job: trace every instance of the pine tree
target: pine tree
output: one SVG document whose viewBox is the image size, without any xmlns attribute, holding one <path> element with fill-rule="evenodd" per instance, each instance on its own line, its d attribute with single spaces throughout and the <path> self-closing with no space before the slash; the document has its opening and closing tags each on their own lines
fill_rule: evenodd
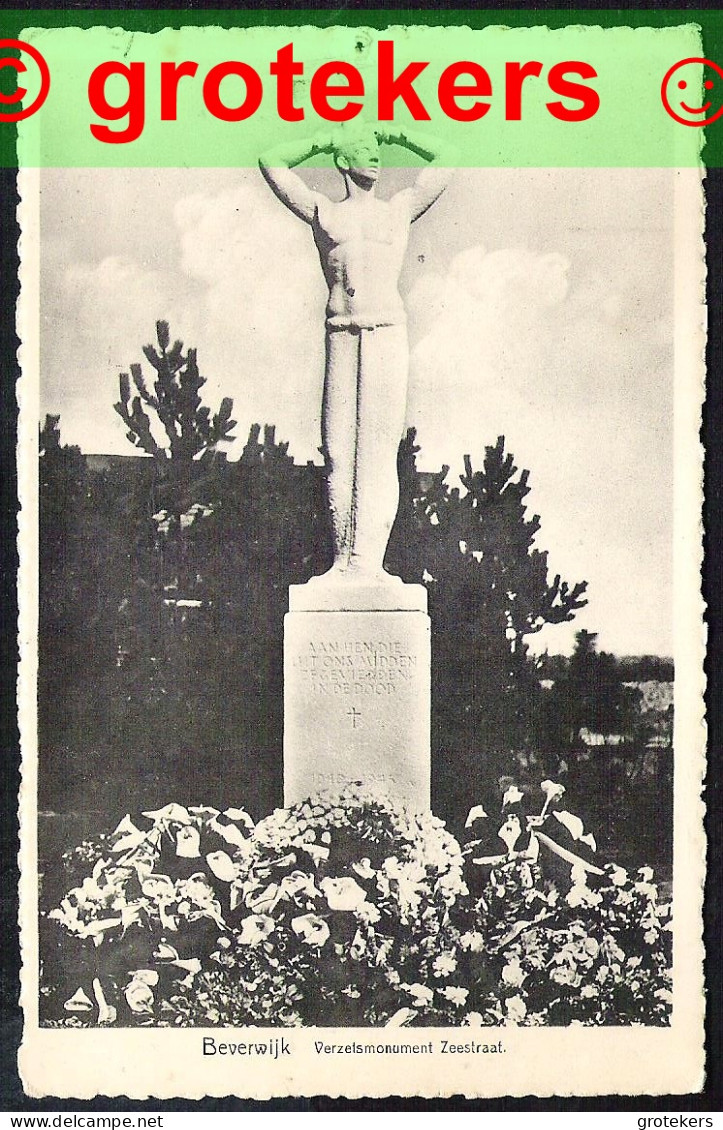
<svg viewBox="0 0 723 1130">
<path fill-rule="evenodd" d="M 513 456 L 504 452 L 504 436 L 499 436 L 496 445 L 487 447 L 482 471 L 474 471 L 468 454 L 464 459 L 465 473 L 460 480 L 466 492 L 456 503 L 460 513 L 461 553 L 479 578 L 477 586 L 497 619 L 504 617 L 506 636 L 513 652 L 521 650 L 527 636 L 539 632 L 544 626 L 572 620 L 576 612 L 585 605 L 586 581 L 571 586 L 557 573 L 551 582 L 548 577 L 548 554 L 535 548 L 535 538 L 540 529 L 540 515 L 528 516 L 524 500 L 530 492 L 528 469 L 518 473 Z"/>
<path fill-rule="evenodd" d="M 135 363 L 119 376 L 120 398 L 113 407 L 126 425 L 128 440 L 154 459 L 156 468 L 149 499 L 137 509 L 156 521 L 153 588 L 160 599 L 168 588 L 186 598 L 198 595 L 199 575 L 194 563 L 193 536 L 187 532 L 190 525 L 217 502 L 219 487 L 216 457 L 219 445 L 233 441 L 236 421 L 232 419 L 233 400 L 224 396 L 216 413 L 202 404 L 200 393 L 207 380 L 199 372 L 196 349 L 184 350 L 183 342 L 175 340 L 171 346 L 169 327 L 165 321 L 156 322 L 158 348 L 147 344 L 142 351 L 156 374 L 151 389 L 140 364 Z M 142 522 L 139 535 L 142 542 L 145 536 Z"/>
<path fill-rule="evenodd" d="M 519 472 L 511 455 L 505 453 L 503 436 L 486 449 L 482 470 L 475 470 L 470 457 L 466 455 L 460 489 L 447 484 L 448 466 L 435 473 L 417 472 L 415 434 L 409 431 L 400 449 L 400 509 L 386 562 L 392 572 L 398 568 L 405 580 L 427 583 L 433 629 L 433 744 L 437 774 L 434 793 L 443 811 L 453 811 L 463 805 L 463 795 L 476 782 L 479 789 L 493 782 L 498 774 L 516 770 L 512 758 L 536 747 L 540 694 L 539 677 L 528 655 L 527 639 L 546 625 L 571 620 L 584 603 L 585 581 L 571 586 L 557 575 L 549 579 L 547 553 L 535 547 L 541 519 L 526 512 L 529 472 Z"/>
<path fill-rule="evenodd" d="M 482 470 L 474 470 L 469 454 L 464 457 L 465 473 L 459 477 L 464 491 L 447 485 L 448 465 L 436 473 L 425 473 L 422 481 L 416 466 L 416 434 L 411 428 L 399 448 L 400 506 L 390 546 L 388 565 L 409 581 L 428 581 L 431 597 L 444 617 L 444 608 L 456 607 L 465 626 L 478 634 L 481 627 L 498 632 L 506 639 L 510 653 L 523 652 L 526 639 L 547 625 L 570 621 L 585 604 L 586 581 L 571 586 L 557 574 L 549 580 L 547 552 L 536 548 L 535 541 L 540 528 L 540 515 L 528 516 L 525 500 L 530 491 L 528 470 L 519 473 L 512 455 L 504 452 L 504 436 L 486 448 Z"/>
<path fill-rule="evenodd" d="M 584 729 L 604 736 L 614 734 L 630 739 L 636 727 L 639 691 L 627 685 L 624 670 L 612 654 L 597 649 L 597 634 L 582 629 L 575 636 L 576 643 L 566 673 L 556 681 L 550 693 L 548 710 L 550 735 L 550 744 L 569 749 L 582 748 L 580 733 Z"/>
<path fill-rule="evenodd" d="M 219 444 L 232 441 L 236 421 L 231 418 L 233 403 L 232 398 L 224 397 L 217 412 L 212 416 L 209 408 L 202 405 L 200 391 L 207 379 L 200 375 L 195 348 L 183 353 L 183 343 L 176 340 L 169 349 L 170 337 L 168 323 L 159 320 L 156 325 L 159 350 L 151 345 L 143 346 L 143 352 L 157 374 L 152 393 L 148 388 L 141 364 L 130 365 L 130 373 L 120 373 L 120 400 L 113 406 L 128 428 L 127 437 L 130 442 L 158 460 L 171 460 L 187 463 L 215 451 Z"/>
</svg>

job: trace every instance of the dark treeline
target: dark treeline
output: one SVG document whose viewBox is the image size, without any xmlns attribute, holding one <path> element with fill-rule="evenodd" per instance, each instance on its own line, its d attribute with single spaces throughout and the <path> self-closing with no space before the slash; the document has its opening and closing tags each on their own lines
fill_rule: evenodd
<svg viewBox="0 0 723 1130">
<path fill-rule="evenodd" d="M 672 682 L 674 678 L 674 664 L 672 659 L 653 655 L 612 656 L 620 680 L 633 683 L 653 681 L 662 682 Z M 537 667 L 540 678 L 552 680 L 563 678 L 568 674 L 572 660 L 572 656 L 544 654 L 538 658 Z"/>
<path fill-rule="evenodd" d="M 213 416 L 202 404 L 195 352 L 170 341 L 166 327 L 159 322 L 159 346 L 144 349 L 157 377 L 149 388 L 139 365 L 121 377 L 121 398 L 116 406 L 132 440 L 149 458 L 92 458 L 62 444 L 58 417 L 48 417 L 41 433 L 40 516 L 39 732 L 41 747 L 40 806 L 59 811 L 94 808 L 115 812 L 177 800 L 183 803 L 244 804 L 258 816 L 282 802 L 282 646 L 288 587 L 325 570 L 332 561 L 322 468 L 297 464 L 272 427 L 253 426 L 239 460 L 230 463 L 218 452 L 235 428 L 228 399 Z M 654 727 L 639 707 L 639 692 L 627 684 L 671 675 L 665 660 L 623 661 L 597 651 L 593 634 L 580 632 L 574 656 L 533 658 L 528 643 L 543 626 L 570 621 L 585 603 L 585 582 L 569 583 L 549 573 L 547 555 L 535 545 L 541 520 L 526 510 L 529 472 L 517 468 L 501 437 L 483 450 L 479 464 L 467 457 L 457 486 L 449 482 L 449 469 L 420 473 L 414 431 L 408 432 L 399 450 L 400 504 L 385 563 L 390 572 L 427 586 L 433 635 L 432 710 L 434 810 L 457 825 L 472 802 L 485 803 L 503 777 L 560 777 L 593 822 L 621 813 L 621 791 L 638 778 Z M 583 729 L 618 736 L 622 750 L 591 753 L 579 735 Z M 650 805 L 660 807 L 660 780 L 649 780 Z"/>
<path fill-rule="evenodd" d="M 280 803 L 282 792 L 282 640 L 288 588 L 329 567 L 331 554 L 322 468 L 296 465 L 272 428 L 252 428 L 240 460 L 194 463 L 190 476 L 150 458 L 89 459 L 60 443 L 57 420 L 45 428 L 40 465 L 41 529 L 40 673 L 41 805 L 58 810 L 84 803 L 123 804 L 124 791 L 151 807 L 172 796 L 186 802 L 245 803 L 258 814 Z M 532 657 L 528 640 L 545 623 L 569 620 L 584 600 L 581 587 L 548 578 L 546 556 L 532 547 L 539 520 L 525 514 L 526 474 L 519 474 L 501 441 L 487 448 L 480 472 L 468 465 L 460 490 L 446 485 L 447 473 L 418 474 L 413 432 L 400 447 L 402 498 L 387 557 L 387 569 L 427 585 L 433 628 L 433 789 L 436 811 L 454 822 L 463 819 L 471 798 L 484 802 L 501 776 L 562 775 L 590 799 L 591 773 L 603 808 L 612 803 L 615 784 L 600 756 L 592 766 L 580 737 L 580 727 L 626 735 L 630 751 L 641 751 L 645 735 L 634 689 L 623 686 L 642 674 L 595 650 L 594 637 L 580 632 L 574 657 Z"/>
</svg>

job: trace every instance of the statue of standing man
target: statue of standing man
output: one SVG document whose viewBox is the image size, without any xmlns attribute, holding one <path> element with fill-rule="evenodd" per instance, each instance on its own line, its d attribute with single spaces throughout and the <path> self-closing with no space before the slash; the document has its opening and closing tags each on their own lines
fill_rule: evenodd
<svg viewBox="0 0 723 1130">
<path fill-rule="evenodd" d="M 280 146 L 260 158 L 260 170 L 277 197 L 297 216 L 310 225 L 329 291 L 326 313 L 326 364 L 322 411 L 322 438 L 334 543 L 334 563 L 324 579 L 377 584 L 391 580 L 382 565 L 398 504 L 397 454 L 405 423 L 409 360 L 405 310 L 397 287 L 412 223 L 425 213 L 446 187 L 454 170 L 441 164 L 442 151 L 406 132 L 379 129 L 362 133 L 340 132 L 338 137 Z M 385 143 L 402 145 L 428 162 L 412 186 L 397 193 L 388 202 L 375 196 L 380 168 L 380 146 Z M 292 168 L 321 153 L 332 153 L 347 193 L 339 203 L 309 188 Z"/>
</svg>

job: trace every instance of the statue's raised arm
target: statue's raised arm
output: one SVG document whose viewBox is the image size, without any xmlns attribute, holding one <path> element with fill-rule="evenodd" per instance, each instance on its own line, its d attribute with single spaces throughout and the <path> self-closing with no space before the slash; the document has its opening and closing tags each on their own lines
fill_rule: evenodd
<svg viewBox="0 0 723 1130">
<path fill-rule="evenodd" d="M 395 583 L 383 569 L 384 554 L 398 506 L 397 449 L 404 430 L 409 359 L 405 309 L 398 285 L 412 223 L 430 207 L 448 184 L 453 171 L 449 151 L 429 140 L 367 126 L 339 130 L 330 138 L 280 146 L 265 153 L 259 162 L 264 178 L 281 202 L 310 226 L 329 293 L 326 307 L 325 370 L 321 420 L 335 561 L 324 582 L 388 584 Z M 402 145 L 428 162 L 411 186 L 387 200 L 375 194 L 381 166 L 380 144 Z M 345 188 L 340 201 L 311 190 L 292 168 L 325 151 L 332 154 Z"/>
<path fill-rule="evenodd" d="M 447 187 L 455 172 L 456 152 L 451 146 L 431 137 L 418 135 L 408 130 L 378 128 L 375 132 L 380 144 L 395 144 L 407 149 L 423 159 L 428 165 L 420 171 L 414 184 L 399 195 L 408 196 L 412 223 L 431 207 Z"/>
<path fill-rule="evenodd" d="M 333 151 L 332 139 L 316 138 L 312 140 L 289 143 L 275 147 L 262 154 L 259 159 L 259 167 L 265 179 L 278 198 L 298 217 L 308 223 L 312 222 L 320 195 L 308 187 L 300 176 L 292 171 L 294 167 L 315 156 Z"/>
</svg>

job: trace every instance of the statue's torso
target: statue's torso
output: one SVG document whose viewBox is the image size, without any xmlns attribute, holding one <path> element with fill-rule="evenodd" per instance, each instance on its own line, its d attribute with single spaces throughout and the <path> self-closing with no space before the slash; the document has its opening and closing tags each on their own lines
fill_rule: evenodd
<svg viewBox="0 0 723 1130">
<path fill-rule="evenodd" d="M 338 203 L 325 199 L 319 203 L 312 225 L 312 229 L 329 289 L 327 309 L 327 323 L 331 326 L 357 326 L 362 328 L 403 323 L 405 319 L 404 307 L 398 289 L 398 282 L 409 236 L 410 212 L 403 195 L 386 202 L 372 197 L 360 201 L 349 199 Z"/>
</svg>

